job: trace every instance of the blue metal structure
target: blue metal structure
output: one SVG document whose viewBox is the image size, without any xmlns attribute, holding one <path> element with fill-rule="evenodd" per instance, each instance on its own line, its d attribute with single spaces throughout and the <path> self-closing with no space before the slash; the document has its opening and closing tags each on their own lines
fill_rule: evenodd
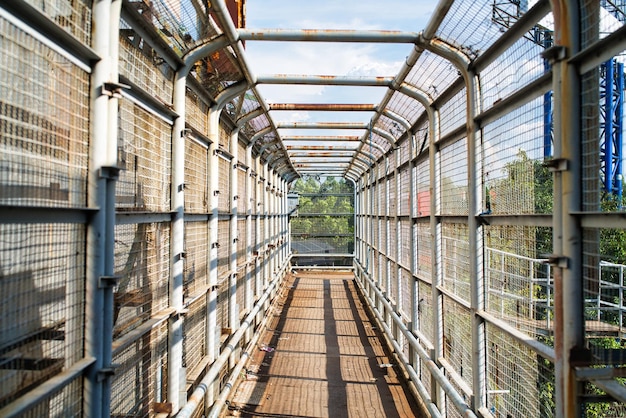
<svg viewBox="0 0 626 418">
<path fill-rule="evenodd" d="M 623 126 L 622 122 L 624 94 L 624 64 L 614 59 L 608 61 L 602 66 L 601 89 L 601 98 L 605 105 L 600 107 L 602 122 L 600 136 L 601 176 L 605 192 L 621 199 L 623 190 L 622 181 L 623 177 L 622 164 L 623 134 Z"/>
</svg>

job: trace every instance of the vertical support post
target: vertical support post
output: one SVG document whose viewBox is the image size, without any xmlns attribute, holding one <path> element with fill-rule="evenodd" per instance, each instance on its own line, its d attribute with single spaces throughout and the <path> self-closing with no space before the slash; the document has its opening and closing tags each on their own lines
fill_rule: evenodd
<svg viewBox="0 0 626 418">
<path fill-rule="evenodd" d="M 239 238 L 237 225 L 239 216 L 238 213 L 238 194 L 239 182 L 237 170 L 237 166 L 239 162 L 238 147 L 238 139 L 239 129 L 235 128 L 231 134 L 230 141 L 230 151 L 233 156 L 230 166 L 231 173 L 230 190 L 229 196 L 231 203 L 230 232 L 229 255 L 231 276 L 230 277 L 230 288 L 229 295 L 230 299 L 229 306 L 229 327 L 234 331 L 239 325 L 239 320 L 237 310 L 237 269 L 238 265 L 237 254 L 237 242 Z"/>
<path fill-rule="evenodd" d="M 268 169 L 267 163 L 262 163 L 262 177 L 263 181 L 260 185 L 263 198 L 262 209 L 262 222 L 263 228 L 262 246 L 259 250 L 263 252 L 262 266 L 263 290 L 269 285 L 270 278 L 269 269 L 268 255 L 269 231 L 268 213 L 269 209 L 268 186 Z"/>
<path fill-rule="evenodd" d="M 483 228 L 478 217 L 482 210 L 482 199 L 484 187 L 482 185 L 482 162 L 481 156 L 482 139 L 480 129 L 474 122 L 474 118 L 481 109 L 480 85 L 477 74 L 469 71 L 466 77 L 467 93 L 467 131 L 468 153 L 468 203 L 469 255 L 470 262 L 469 266 L 471 289 L 472 333 L 472 369 L 474 397 L 472 406 L 475 411 L 486 407 L 487 403 L 486 354 L 486 325 L 484 319 L 477 313 L 484 310 L 485 284 L 483 266 L 484 249 L 483 242 Z"/>
<path fill-rule="evenodd" d="M 440 136 L 440 114 L 436 108 L 429 106 L 429 142 L 429 196 L 430 200 L 429 215 L 432 269 L 431 274 L 431 293 L 433 309 L 433 340 L 434 351 L 431 356 L 435 360 L 444 357 L 443 314 L 444 310 L 443 295 L 439 289 L 443 285 L 442 252 L 442 227 L 438 217 L 439 209 L 439 197 L 441 182 L 439 171 L 437 142 Z M 445 393 L 434 377 L 431 377 L 431 396 L 442 413 L 446 411 Z"/>
<path fill-rule="evenodd" d="M 183 309 L 183 302 L 184 291 L 183 284 L 184 262 L 184 173 L 185 151 L 185 116 L 186 72 L 177 72 L 175 79 L 173 101 L 174 109 L 178 115 L 174 122 L 172 133 L 172 153 L 171 208 L 173 214 L 172 219 L 170 247 L 171 255 L 169 301 L 170 306 L 178 312 Z M 183 316 L 176 314 L 169 319 L 168 355 L 168 399 L 172 406 L 173 413 L 177 412 L 186 401 L 185 383 L 186 379 L 186 372 L 183 366 Z"/>
<path fill-rule="evenodd" d="M 246 191 L 247 203 L 245 220 L 246 236 L 246 255 L 246 273 L 245 284 L 246 288 L 245 295 L 245 311 L 249 313 L 252 308 L 253 295 L 252 288 L 252 264 L 251 254 L 253 250 L 252 244 L 252 215 L 253 211 L 252 204 L 257 202 L 252 198 L 253 194 L 252 169 L 253 171 L 252 150 L 252 145 L 246 146 L 245 164 L 248 168 L 246 172 Z"/>
<path fill-rule="evenodd" d="M 109 99 L 103 92 L 110 70 L 110 32 L 111 1 L 100 1 L 93 4 L 92 48 L 102 58 L 93 65 L 91 76 L 91 98 L 90 129 L 91 139 L 89 160 L 88 207 L 100 209 L 90 217 L 90 221 L 87 226 L 85 316 L 85 356 L 95 357 L 96 361 L 87 371 L 84 383 L 84 400 L 83 407 L 86 414 L 96 418 L 108 416 L 109 399 L 104 397 L 110 385 L 110 378 L 100 379 L 102 369 L 110 365 L 110 358 L 105 358 L 105 322 L 102 314 L 105 308 L 105 290 L 99 286 L 100 278 L 112 273 L 112 255 L 109 250 L 113 237 L 109 237 L 111 232 L 110 219 L 115 216 L 106 212 L 111 210 L 108 204 L 109 191 L 107 178 L 101 175 L 103 168 L 115 166 L 117 162 L 109 153 L 108 135 L 107 131 Z"/>
<path fill-rule="evenodd" d="M 208 293 L 207 310 L 208 308 L 207 321 L 207 355 L 210 362 L 216 360 L 219 341 L 219 334 L 222 330 L 218 330 L 217 321 L 218 269 L 218 252 L 217 248 L 218 240 L 218 199 L 217 194 L 219 187 L 219 166 L 218 157 L 215 153 L 219 143 L 219 125 L 221 109 L 211 108 L 209 112 L 209 124 L 208 129 L 210 142 L 208 151 L 209 165 L 209 179 L 208 192 L 209 200 L 208 204 L 209 208 L 209 283 L 210 289 Z M 207 391 L 207 394 L 212 395 L 211 391 Z"/>
<path fill-rule="evenodd" d="M 582 254 L 582 229 L 578 217 L 572 214 L 581 210 L 581 131 L 580 120 L 583 119 L 581 101 L 581 80 L 576 66 L 558 58 L 553 64 L 553 82 L 555 110 L 555 157 L 568 161 L 567 169 L 554 172 L 554 191 L 553 230 L 554 252 L 565 262 L 554 267 L 555 293 L 555 357 L 556 417 L 570 418 L 582 417 L 582 409 L 577 397 L 581 389 L 581 383 L 577 381 L 572 360 L 573 350 L 584 348 L 584 312 Z M 580 25 L 578 3 L 566 0 L 555 0 L 553 10 L 555 25 L 555 45 L 564 48 L 564 55 L 573 56 L 580 50 Z"/>
<path fill-rule="evenodd" d="M 229 247 L 229 283 L 228 322 L 231 334 L 239 327 L 239 319 L 237 299 L 237 294 L 239 290 L 237 288 L 238 274 L 237 269 L 238 265 L 237 254 L 237 243 L 239 238 L 237 225 L 238 221 L 238 180 L 237 165 L 239 161 L 238 148 L 238 140 L 239 128 L 235 128 L 231 133 L 230 140 L 230 151 L 233 157 L 230 162 L 230 174 L 229 195 L 231 211 L 229 223 L 230 234 Z M 230 368 L 235 367 L 235 359 L 236 351 L 230 358 Z"/>
</svg>

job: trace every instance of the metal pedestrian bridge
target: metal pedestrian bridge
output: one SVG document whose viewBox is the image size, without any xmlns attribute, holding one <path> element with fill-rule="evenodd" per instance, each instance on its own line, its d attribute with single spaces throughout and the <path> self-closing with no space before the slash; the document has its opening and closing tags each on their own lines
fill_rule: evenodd
<svg viewBox="0 0 626 418">
<path fill-rule="evenodd" d="M 626 219 L 623 193 L 624 69 L 626 5 L 620 0 L 441 0 L 436 4 L 369 1 L 321 3 L 316 8 L 344 26 L 297 27 L 307 9 L 280 27 L 251 27 L 255 3 L 242 0 L 7 0 L 0 3 L 0 417 L 184 417 L 255 416 L 306 417 L 626 417 Z M 296 2 L 268 2 L 263 14 L 278 15 Z M 393 13 L 410 28 L 380 28 L 385 16 Z M 315 73 L 329 63 L 341 63 L 344 73 Z M 317 64 L 291 73 L 308 56 Z"/>
</svg>

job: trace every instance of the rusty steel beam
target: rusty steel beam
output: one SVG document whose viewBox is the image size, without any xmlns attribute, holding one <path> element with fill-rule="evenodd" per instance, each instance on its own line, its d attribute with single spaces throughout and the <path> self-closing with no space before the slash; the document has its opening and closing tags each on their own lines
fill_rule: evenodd
<svg viewBox="0 0 626 418">
<path fill-rule="evenodd" d="M 300 75 L 278 74 L 272 75 L 264 75 L 256 77 L 257 84 L 278 84 L 301 85 L 322 85 L 345 86 L 361 86 L 384 87 L 389 87 L 393 81 L 393 77 L 385 77 L 379 76 L 371 77 L 357 76 L 353 77 L 347 76 L 323 75 Z"/>
<path fill-rule="evenodd" d="M 292 122 L 290 123 L 285 122 L 281 123 L 276 124 L 277 129 L 369 129 L 369 123 L 349 122 Z"/>
<path fill-rule="evenodd" d="M 313 146 L 285 146 L 288 152 L 296 151 L 294 152 L 301 151 L 327 151 L 352 152 L 356 152 L 357 149 L 352 147 L 338 146 L 328 146 L 317 145 Z"/>
<path fill-rule="evenodd" d="M 282 142 L 293 141 L 314 141 L 323 142 L 327 141 L 332 142 L 360 142 L 360 136 L 290 136 L 288 137 L 282 137 Z"/>
<path fill-rule="evenodd" d="M 295 42 L 336 42 L 359 43 L 415 43 L 419 41 L 419 34 L 414 32 L 401 31 L 367 30 L 346 30 L 324 29 L 258 29 L 240 28 L 238 31 L 240 39 L 246 41 L 272 41 Z"/>
<path fill-rule="evenodd" d="M 376 111 L 377 107 L 373 104 L 341 104 L 319 103 L 274 103 L 268 105 L 270 111 L 344 111 Z"/>
</svg>

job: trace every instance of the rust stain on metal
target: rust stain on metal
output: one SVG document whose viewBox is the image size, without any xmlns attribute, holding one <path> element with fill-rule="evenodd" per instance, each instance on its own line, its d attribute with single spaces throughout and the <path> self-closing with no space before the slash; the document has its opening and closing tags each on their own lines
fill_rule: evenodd
<svg viewBox="0 0 626 418">
<path fill-rule="evenodd" d="M 325 104 L 303 103 L 273 103 L 275 104 L 269 104 L 269 110 L 282 110 L 293 111 L 297 110 L 320 111 L 375 111 L 376 109 L 375 104 Z"/>
</svg>

